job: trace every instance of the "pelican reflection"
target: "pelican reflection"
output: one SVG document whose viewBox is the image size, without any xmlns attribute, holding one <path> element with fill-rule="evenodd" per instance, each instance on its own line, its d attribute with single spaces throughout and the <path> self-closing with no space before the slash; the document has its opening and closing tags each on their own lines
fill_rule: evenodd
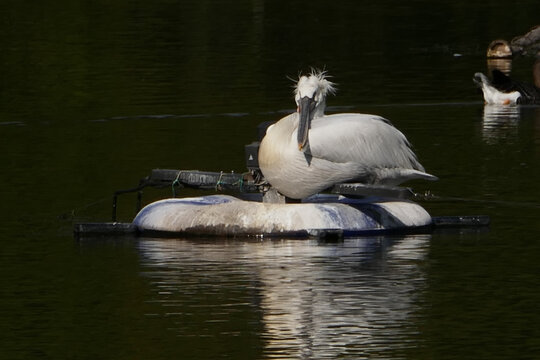
<svg viewBox="0 0 540 360">
<path fill-rule="evenodd" d="M 309 240 L 221 241 L 201 244 L 194 240 L 149 240 L 140 242 L 144 276 L 148 278 L 155 293 L 155 300 L 175 323 L 178 337 L 202 331 L 206 337 L 214 329 L 214 336 L 256 332 L 264 347 L 263 352 L 267 357 L 318 358 L 336 358 L 345 353 L 359 356 L 380 355 L 396 344 L 400 344 L 418 331 L 409 316 L 417 310 L 417 297 L 421 292 L 426 276 L 419 260 L 425 259 L 431 235 L 413 235 L 398 238 L 376 237 L 349 239 L 337 244 L 323 244 Z M 251 325 L 233 323 L 238 316 L 250 319 Z M 188 313 L 205 325 L 202 330 L 198 324 L 190 323 Z"/>
</svg>

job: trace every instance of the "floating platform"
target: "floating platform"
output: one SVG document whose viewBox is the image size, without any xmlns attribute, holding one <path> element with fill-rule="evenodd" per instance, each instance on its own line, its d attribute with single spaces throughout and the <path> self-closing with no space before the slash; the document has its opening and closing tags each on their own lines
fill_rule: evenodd
<svg viewBox="0 0 540 360">
<path fill-rule="evenodd" d="M 337 184 L 323 194 L 314 195 L 299 202 L 291 202 L 264 183 L 257 180 L 257 176 L 252 172 L 246 174 L 206 172 L 194 170 L 178 170 L 154 169 L 151 175 L 141 180 L 138 187 L 114 192 L 112 222 L 74 224 L 75 237 L 134 235 L 166 237 L 190 236 L 255 237 L 339 238 L 357 236 L 386 234 L 425 233 L 437 228 L 458 227 L 481 227 L 489 224 L 489 216 L 432 217 L 422 206 L 410 200 L 416 194 L 408 188 L 358 184 Z M 141 209 L 138 205 L 138 213 L 130 224 L 116 222 L 117 196 L 129 192 L 139 192 L 138 201 L 140 205 L 143 188 L 148 186 L 159 187 L 171 187 L 176 195 L 175 188 L 189 187 L 194 189 L 236 191 L 240 197 L 221 194 L 193 197 L 164 199 L 149 204 Z"/>
<path fill-rule="evenodd" d="M 164 199 L 147 205 L 137 214 L 132 223 L 96 223 L 76 224 L 75 229 L 76 236 L 114 236 L 123 235 L 165 237 L 197 236 L 244 237 L 274 237 L 317 238 L 322 239 L 389 234 L 425 233 L 441 228 L 483 227 L 489 225 L 489 217 L 483 216 L 432 217 L 419 205 L 409 200 L 368 198 L 364 199 L 355 199 L 334 195 L 318 195 L 296 204 L 275 204 L 241 200 L 230 195 L 211 195 L 199 197 Z"/>
<path fill-rule="evenodd" d="M 241 200 L 230 195 L 212 195 L 200 197 L 179 199 L 167 199 L 155 202 L 144 207 L 132 222 L 141 234 L 164 234 L 239 236 L 292 236 L 296 237 L 317 236 L 321 233 L 334 233 L 344 237 L 371 233 L 417 231 L 422 228 L 429 227 L 432 222 L 431 216 L 418 204 L 405 200 L 395 200 L 353 199 L 336 195 L 321 195 L 310 198 L 301 203 L 267 203 Z"/>
</svg>

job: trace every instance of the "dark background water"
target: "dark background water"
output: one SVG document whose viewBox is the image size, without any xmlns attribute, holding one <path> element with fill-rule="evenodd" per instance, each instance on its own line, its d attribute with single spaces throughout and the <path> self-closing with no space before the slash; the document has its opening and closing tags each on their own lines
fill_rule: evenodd
<svg viewBox="0 0 540 360">
<path fill-rule="evenodd" d="M 3 1 L 0 5 L 0 213 L 2 221 L 0 261 L 0 358 L 17 359 L 288 358 L 342 358 L 481 359 L 536 358 L 540 353 L 539 224 L 540 109 L 532 106 L 502 110 L 485 107 L 471 80 L 473 73 L 486 70 L 485 48 L 491 40 L 522 34 L 538 22 L 538 1 L 377 1 L 157 1 Z M 133 186 L 154 167 L 244 172 L 244 145 L 255 139 L 257 123 L 278 119 L 294 109 L 291 79 L 312 66 L 325 67 L 338 85 L 338 96 L 328 99 L 329 110 L 374 113 L 387 117 L 408 136 L 426 170 L 440 177 L 439 183 L 409 183 L 419 192 L 430 190 L 444 199 L 422 203 L 432 215 L 489 214 L 493 224 L 485 231 L 457 231 L 418 236 L 349 239 L 336 244 L 289 240 L 195 239 L 72 239 L 74 221 L 109 221 L 112 191 Z M 530 80 L 532 59 L 520 58 L 513 61 L 512 76 Z M 127 197 L 120 202 L 119 215 L 124 222 L 134 217 L 134 198 Z M 145 192 L 144 202 L 171 195 L 168 189 Z"/>
</svg>

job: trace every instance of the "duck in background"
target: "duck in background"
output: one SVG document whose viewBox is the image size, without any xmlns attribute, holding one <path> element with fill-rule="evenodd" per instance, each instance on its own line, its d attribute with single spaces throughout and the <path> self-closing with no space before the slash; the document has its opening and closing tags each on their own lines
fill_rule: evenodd
<svg viewBox="0 0 540 360">
<path fill-rule="evenodd" d="M 473 80 L 478 87 L 480 87 L 483 93 L 484 99 L 487 104 L 505 105 L 526 104 L 540 104 L 540 53 L 538 53 L 533 68 L 533 74 L 534 84 L 518 81 L 513 79 L 506 75 L 501 71 L 497 69 L 492 70 L 492 79 L 479 72 L 474 74 Z"/>
<path fill-rule="evenodd" d="M 487 76 L 479 72 L 474 74 L 473 80 L 476 85 L 482 90 L 486 104 L 497 105 L 534 104 L 540 104 L 540 25 L 536 25 L 530 29 L 527 33 L 515 37 L 510 41 L 499 39 L 492 41 L 488 46 L 487 52 L 488 64 L 488 69 L 490 63 L 497 62 L 496 69 L 491 70 L 491 79 Z M 518 81 L 511 78 L 508 75 L 510 71 L 512 58 L 516 56 L 524 56 L 529 55 L 536 56 L 536 60 L 533 67 L 533 74 L 534 84 Z M 504 66 L 500 66 L 499 62 L 503 62 Z"/>
<path fill-rule="evenodd" d="M 540 25 L 536 25 L 530 29 L 527 33 L 514 37 L 510 42 L 503 39 L 498 39 L 494 40 L 488 45 L 487 54 L 486 53 L 488 59 L 510 59 L 515 56 L 524 55 L 535 56 L 540 50 Z"/>
</svg>

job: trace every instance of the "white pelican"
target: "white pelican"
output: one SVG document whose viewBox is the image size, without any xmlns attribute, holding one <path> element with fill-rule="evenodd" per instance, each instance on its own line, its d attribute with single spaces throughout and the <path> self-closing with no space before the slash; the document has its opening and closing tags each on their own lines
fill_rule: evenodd
<svg viewBox="0 0 540 360">
<path fill-rule="evenodd" d="M 404 135 L 385 119 L 375 115 L 348 113 L 342 114 L 324 115 L 326 96 L 334 92 L 334 86 L 327 78 L 325 72 L 313 72 L 308 76 L 301 76 L 295 88 L 295 100 L 298 107 L 296 112 L 283 118 L 269 128 L 261 143 L 259 151 L 259 166 L 266 180 L 282 194 L 290 198 L 301 199 L 326 189 L 338 183 L 355 181 L 370 184 L 397 185 L 407 180 L 419 178 L 433 180 L 438 178 L 427 173 L 417 159 Z"/>
</svg>

